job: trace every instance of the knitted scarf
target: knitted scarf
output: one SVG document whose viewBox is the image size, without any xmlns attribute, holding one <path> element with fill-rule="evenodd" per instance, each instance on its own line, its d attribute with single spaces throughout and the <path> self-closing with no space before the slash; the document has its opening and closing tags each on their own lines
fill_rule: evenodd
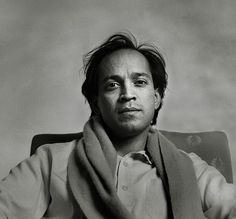
<svg viewBox="0 0 236 219">
<path fill-rule="evenodd" d="M 83 132 L 83 138 L 79 139 L 74 151 L 70 157 L 68 167 L 68 179 L 71 190 L 74 197 L 87 219 L 137 219 L 126 208 L 121 202 L 117 196 L 114 177 L 117 157 L 117 153 L 113 145 L 100 122 L 98 118 L 94 117 L 85 124 Z M 172 217 L 176 219 L 200 219 L 205 218 L 202 211 L 200 196 L 193 167 L 191 161 L 187 156 L 179 152 L 174 145 L 170 142 L 156 130 L 150 128 L 147 140 L 146 149 L 152 158 L 157 169 L 163 181 L 167 197 L 169 204 Z"/>
</svg>

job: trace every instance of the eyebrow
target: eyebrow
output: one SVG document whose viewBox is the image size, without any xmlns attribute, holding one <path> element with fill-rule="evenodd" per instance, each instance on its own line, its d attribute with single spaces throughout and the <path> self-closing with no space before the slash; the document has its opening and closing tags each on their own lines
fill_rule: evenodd
<svg viewBox="0 0 236 219">
<path fill-rule="evenodd" d="M 148 73 L 144 72 L 132 72 L 131 75 L 133 77 L 143 77 L 141 76 L 149 78 L 150 80 L 152 77 L 152 75 Z"/>
<path fill-rule="evenodd" d="M 144 72 L 132 72 L 131 74 L 131 78 L 144 77 L 151 79 L 152 79 L 152 75 Z M 119 74 L 115 75 L 106 76 L 103 80 L 102 79 L 103 83 L 104 83 L 109 80 L 111 79 L 114 80 L 120 80 L 121 78 Z"/>
</svg>

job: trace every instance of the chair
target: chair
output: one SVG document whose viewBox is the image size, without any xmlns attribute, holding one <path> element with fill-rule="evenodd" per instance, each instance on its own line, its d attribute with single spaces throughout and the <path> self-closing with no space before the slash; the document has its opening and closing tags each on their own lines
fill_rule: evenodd
<svg viewBox="0 0 236 219">
<path fill-rule="evenodd" d="M 194 152 L 204 160 L 210 165 L 215 166 L 226 178 L 227 182 L 232 183 L 233 181 L 233 177 L 231 159 L 229 147 L 227 137 L 225 133 L 221 131 L 202 132 L 190 133 L 184 133 L 168 131 L 160 130 L 163 135 L 172 142 L 180 149 L 186 151 L 187 153 Z M 31 149 L 30 154 L 32 155 L 40 145 L 47 144 L 68 142 L 82 137 L 82 133 L 71 133 L 67 134 L 40 134 L 33 137 L 31 145 Z"/>
</svg>

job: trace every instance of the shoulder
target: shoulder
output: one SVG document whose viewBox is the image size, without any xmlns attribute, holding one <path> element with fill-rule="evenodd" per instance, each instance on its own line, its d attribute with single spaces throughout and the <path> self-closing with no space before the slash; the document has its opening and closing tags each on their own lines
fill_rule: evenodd
<svg viewBox="0 0 236 219">
<path fill-rule="evenodd" d="M 180 149 L 178 149 L 181 154 L 183 154 L 183 155 L 188 157 L 192 160 L 193 164 L 198 165 L 207 165 L 207 163 L 203 160 L 195 153 L 191 152 L 192 153 L 188 153 Z"/>
<path fill-rule="evenodd" d="M 197 155 L 194 153 L 187 153 L 182 151 L 180 152 L 187 155 L 192 160 L 201 196 L 204 211 L 211 209 L 206 215 L 210 215 L 213 213 L 217 213 L 222 212 L 222 214 L 228 214 L 231 209 L 235 209 L 236 199 L 236 186 L 232 184 L 227 183 L 223 175 L 214 167 L 208 164 Z M 226 216 L 223 217 L 226 218 Z"/>
<path fill-rule="evenodd" d="M 74 141 L 64 143 L 60 143 L 46 144 L 39 147 L 36 151 L 34 155 L 32 155 L 32 159 L 34 157 L 39 157 L 40 159 L 45 161 L 49 165 L 52 170 L 57 172 L 63 169 L 66 169 L 69 158 L 74 149 L 77 144 L 78 140 L 72 140 Z"/>
<path fill-rule="evenodd" d="M 69 142 L 63 143 L 59 143 L 45 144 L 41 146 L 36 150 L 35 155 L 41 155 L 46 156 L 52 159 L 58 157 L 62 156 L 66 158 L 66 157 L 70 156 L 69 155 L 73 150 L 77 142 L 77 140 L 74 140 Z"/>
<path fill-rule="evenodd" d="M 196 154 L 192 152 L 190 153 L 188 153 L 184 151 L 179 149 L 180 153 L 188 157 L 189 157 L 189 158 L 192 162 L 195 172 L 197 178 L 199 178 L 204 172 L 209 174 L 215 171 L 218 171 L 215 168 L 207 164 L 207 162 L 202 159 Z"/>
</svg>

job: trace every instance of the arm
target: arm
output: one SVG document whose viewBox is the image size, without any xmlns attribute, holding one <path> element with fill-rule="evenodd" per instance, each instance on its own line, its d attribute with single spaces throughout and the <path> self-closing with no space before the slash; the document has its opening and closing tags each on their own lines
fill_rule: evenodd
<svg viewBox="0 0 236 219">
<path fill-rule="evenodd" d="M 208 164 L 195 154 L 191 153 L 189 155 L 193 163 L 196 174 L 201 195 L 202 203 L 204 212 L 206 217 L 211 219 L 222 218 L 236 218 L 236 186 L 232 184 L 227 183 L 224 177 L 218 170 L 213 167 L 208 165 Z"/>
<path fill-rule="evenodd" d="M 50 197 L 49 193 L 50 173 L 50 158 L 48 153 L 46 147 L 41 147 L 36 153 L 36 154 L 22 162 L 10 171 L 10 174 L 0 182 L 0 219 L 16 219 L 26 219 L 41 218 L 45 212 L 47 208 L 49 201 Z"/>
</svg>

